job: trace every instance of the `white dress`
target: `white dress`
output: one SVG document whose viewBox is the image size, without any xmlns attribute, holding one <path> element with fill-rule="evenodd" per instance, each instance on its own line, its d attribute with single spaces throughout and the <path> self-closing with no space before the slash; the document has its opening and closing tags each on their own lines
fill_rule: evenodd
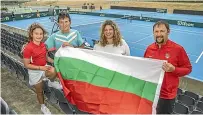
<svg viewBox="0 0 203 115">
<path fill-rule="evenodd" d="M 45 72 L 40 70 L 32 70 L 28 69 L 29 79 L 29 84 L 32 86 L 38 84 L 41 79 L 45 77 Z"/>
</svg>

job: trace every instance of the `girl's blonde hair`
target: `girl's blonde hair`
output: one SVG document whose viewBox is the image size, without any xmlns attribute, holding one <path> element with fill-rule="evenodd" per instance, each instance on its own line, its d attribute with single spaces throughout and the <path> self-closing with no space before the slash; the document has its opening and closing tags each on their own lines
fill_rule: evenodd
<svg viewBox="0 0 203 115">
<path fill-rule="evenodd" d="M 38 28 L 42 29 L 43 33 L 43 40 L 41 41 L 45 41 L 45 36 L 47 33 L 45 29 L 38 23 L 35 23 L 31 24 L 28 28 L 28 41 L 32 41 L 33 40 L 32 35 L 34 30 Z"/>
<path fill-rule="evenodd" d="M 102 25 L 101 29 L 100 38 L 99 44 L 104 47 L 104 45 L 105 47 L 108 43 L 107 39 L 106 39 L 104 34 L 105 28 L 108 24 L 109 25 L 113 28 L 114 32 L 113 39 L 113 46 L 123 45 L 122 44 L 122 39 L 121 34 L 119 30 L 117 24 L 116 26 L 116 22 L 115 24 L 112 20 L 106 20 Z"/>
</svg>

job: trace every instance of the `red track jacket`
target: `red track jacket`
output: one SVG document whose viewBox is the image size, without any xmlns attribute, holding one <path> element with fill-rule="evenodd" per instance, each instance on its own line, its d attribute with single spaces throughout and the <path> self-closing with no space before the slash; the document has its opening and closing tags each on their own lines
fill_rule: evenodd
<svg viewBox="0 0 203 115">
<path fill-rule="evenodd" d="M 148 47 L 144 55 L 144 57 L 149 58 L 159 59 L 162 60 L 167 60 L 169 64 L 170 63 L 175 66 L 175 71 L 171 72 L 165 72 L 164 78 L 161 89 L 160 98 L 168 99 L 172 99 L 176 97 L 177 91 L 177 89 L 179 85 L 179 78 L 188 74 L 192 71 L 192 67 L 186 52 L 183 47 L 177 44 L 170 40 L 167 40 L 166 44 L 164 46 L 163 44 L 161 48 L 160 49 L 156 43 L 154 43 L 149 46 Z"/>
</svg>

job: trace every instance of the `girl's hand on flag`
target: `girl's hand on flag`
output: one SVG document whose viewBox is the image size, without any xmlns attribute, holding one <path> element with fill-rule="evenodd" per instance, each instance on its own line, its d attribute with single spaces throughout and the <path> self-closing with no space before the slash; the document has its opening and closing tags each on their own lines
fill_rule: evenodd
<svg viewBox="0 0 203 115">
<path fill-rule="evenodd" d="M 52 66 L 47 66 L 47 69 L 50 70 L 52 69 Z"/>
<path fill-rule="evenodd" d="M 163 63 L 162 69 L 166 72 L 173 72 L 175 70 L 175 66 L 174 66 L 170 63 L 164 62 L 166 63 Z"/>
<path fill-rule="evenodd" d="M 67 47 L 65 46 L 73 47 L 70 43 L 66 42 L 63 42 L 62 47 Z"/>
<path fill-rule="evenodd" d="M 39 66 L 39 70 L 46 71 L 50 70 L 52 68 L 49 66 Z"/>
</svg>

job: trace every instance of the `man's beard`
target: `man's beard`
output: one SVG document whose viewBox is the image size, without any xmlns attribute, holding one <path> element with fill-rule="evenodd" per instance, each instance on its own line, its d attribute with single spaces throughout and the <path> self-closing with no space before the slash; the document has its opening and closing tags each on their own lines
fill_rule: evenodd
<svg viewBox="0 0 203 115">
<path fill-rule="evenodd" d="M 163 36 L 157 36 L 156 39 L 156 43 L 159 44 L 160 44 L 164 43 L 164 39 Z M 160 40 L 159 42 L 158 38 L 162 38 L 161 42 Z"/>
</svg>

